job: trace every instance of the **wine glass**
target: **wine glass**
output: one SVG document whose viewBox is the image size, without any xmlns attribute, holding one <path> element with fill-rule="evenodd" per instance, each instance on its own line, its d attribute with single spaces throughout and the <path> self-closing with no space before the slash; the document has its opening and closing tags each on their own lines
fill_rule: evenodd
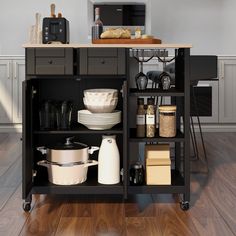
<svg viewBox="0 0 236 236">
<path fill-rule="evenodd" d="M 140 71 L 135 77 L 136 85 L 139 91 L 140 90 L 145 90 L 147 87 L 148 82 L 148 78 L 143 72 L 143 61 L 140 61 Z"/>
</svg>

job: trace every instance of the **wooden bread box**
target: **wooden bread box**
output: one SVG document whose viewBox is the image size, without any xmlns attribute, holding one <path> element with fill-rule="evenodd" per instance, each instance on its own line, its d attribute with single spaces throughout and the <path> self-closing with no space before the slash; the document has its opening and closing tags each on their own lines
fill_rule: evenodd
<svg viewBox="0 0 236 236">
<path fill-rule="evenodd" d="M 171 185 L 171 162 L 170 158 L 166 159 L 167 158 L 161 159 L 148 159 L 150 158 L 146 159 L 146 184 L 149 185 Z"/>
<path fill-rule="evenodd" d="M 146 168 L 146 184 L 149 185 L 170 185 L 171 183 L 171 170 L 170 149 L 170 145 L 168 144 L 158 144 L 156 145 L 145 145 Z"/>
<path fill-rule="evenodd" d="M 169 159 L 170 157 L 170 145 L 168 144 L 159 144 L 155 145 L 145 145 L 145 157 L 148 159 L 158 159 L 156 158 Z"/>
</svg>

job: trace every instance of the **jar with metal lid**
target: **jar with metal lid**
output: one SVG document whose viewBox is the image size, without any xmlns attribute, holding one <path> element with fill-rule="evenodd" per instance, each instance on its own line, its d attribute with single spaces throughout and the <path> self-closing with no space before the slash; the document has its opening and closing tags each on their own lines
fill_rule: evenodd
<svg viewBox="0 0 236 236">
<path fill-rule="evenodd" d="M 176 106 L 164 105 L 166 106 L 159 106 L 159 136 L 164 137 L 175 137 L 176 135 Z"/>
</svg>

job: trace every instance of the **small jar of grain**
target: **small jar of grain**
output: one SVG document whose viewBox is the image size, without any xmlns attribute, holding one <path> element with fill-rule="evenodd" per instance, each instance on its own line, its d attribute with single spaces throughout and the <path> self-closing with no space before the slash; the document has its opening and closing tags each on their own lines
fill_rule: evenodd
<svg viewBox="0 0 236 236">
<path fill-rule="evenodd" d="M 166 106 L 159 106 L 159 136 L 162 137 L 175 137 L 176 135 L 176 106 L 170 106 L 164 105 Z"/>
</svg>

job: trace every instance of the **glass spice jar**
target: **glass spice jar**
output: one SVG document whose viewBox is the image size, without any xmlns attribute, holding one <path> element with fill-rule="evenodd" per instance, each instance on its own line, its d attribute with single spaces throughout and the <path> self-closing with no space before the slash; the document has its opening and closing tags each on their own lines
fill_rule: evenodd
<svg viewBox="0 0 236 236">
<path fill-rule="evenodd" d="M 144 98 L 138 98 L 138 105 L 136 117 L 136 136 L 139 137 L 145 137 L 145 115 L 146 111 L 144 107 Z"/>
<path fill-rule="evenodd" d="M 162 137 L 175 137 L 176 135 L 176 106 L 164 105 L 166 106 L 159 106 L 159 136 Z"/>
<path fill-rule="evenodd" d="M 155 123 L 156 119 L 155 110 L 154 99 L 152 98 L 148 98 L 147 101 L 146 119 L 146 137 L 153 137 L 155 136 L 156 126 L 156 121 Z"/>
</svg>

